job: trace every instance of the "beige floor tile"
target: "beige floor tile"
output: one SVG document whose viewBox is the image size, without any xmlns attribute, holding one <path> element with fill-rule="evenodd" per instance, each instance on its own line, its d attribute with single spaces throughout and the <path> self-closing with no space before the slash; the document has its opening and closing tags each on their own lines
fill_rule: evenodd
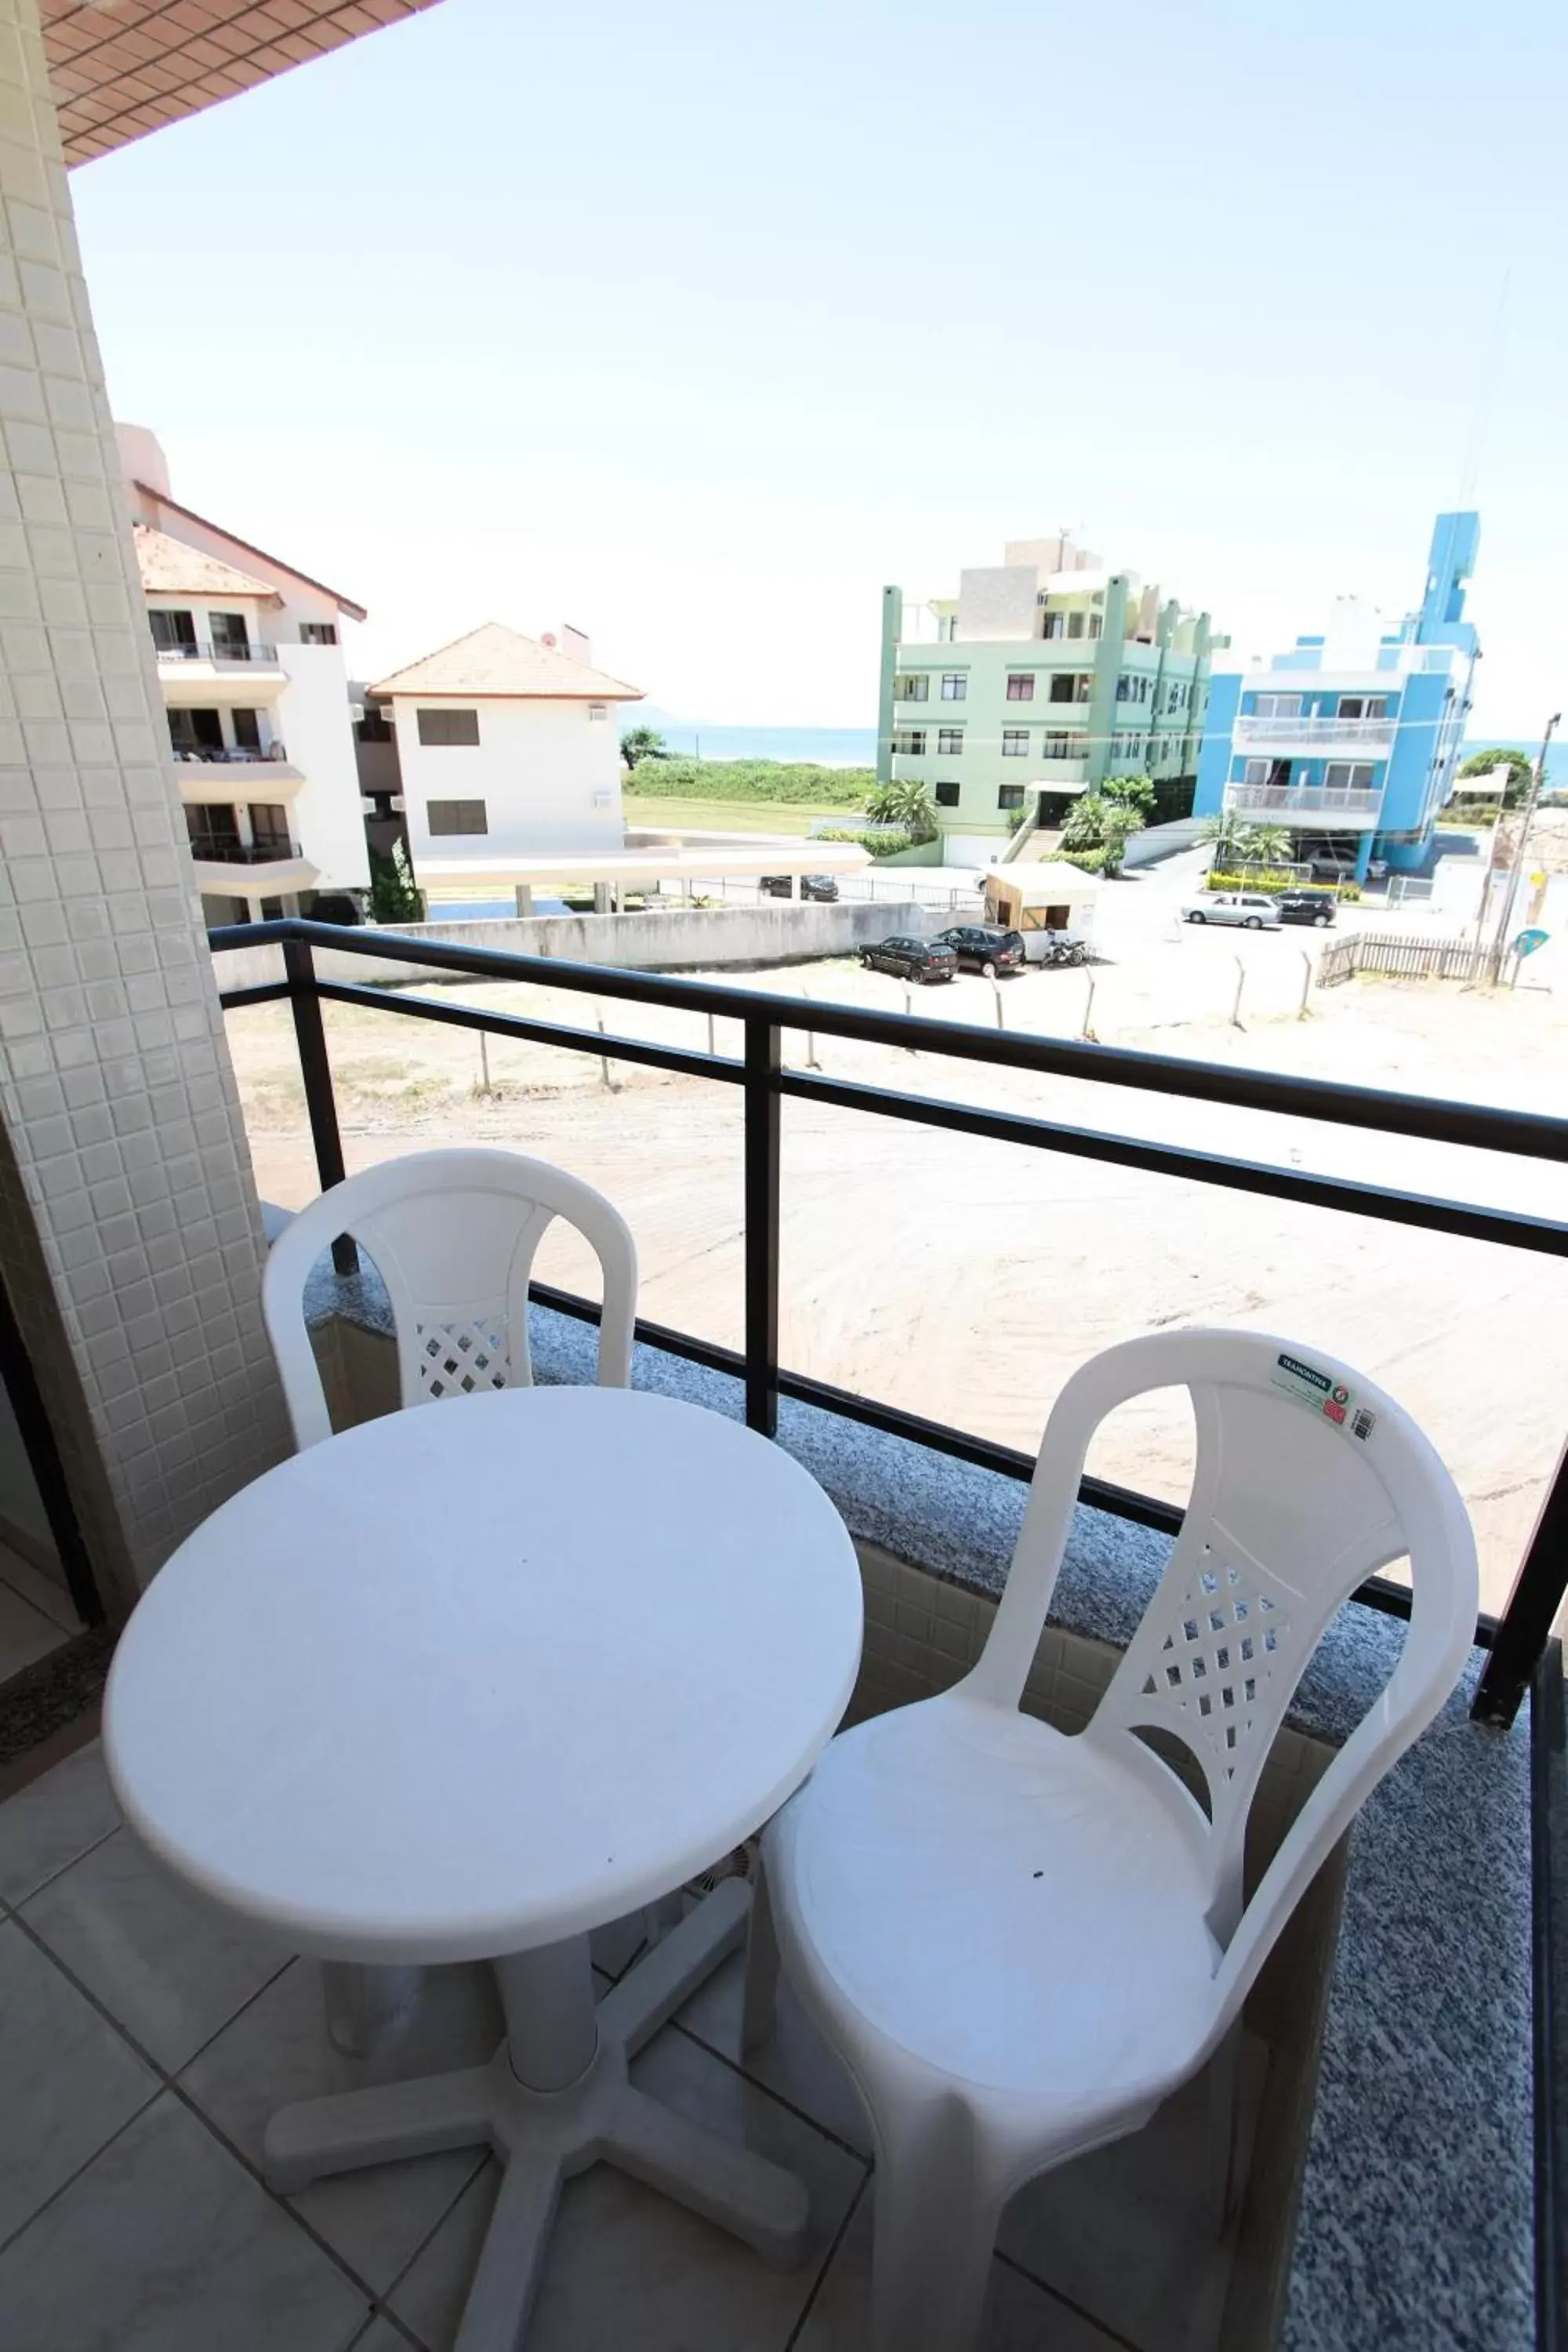
<svg viewBox="0 0 1568 2352">
<path fill-rule="evenodd" d="M 858 2162 L 679 2032 L 666 2029 L 635 2065 L 634 2081 L 680 2111 L 797 2172 L 811 2193 L 813 2226 L 806 2259 L 798 2270 L 779 2273 L 728 2235 L 609 2168 L 600 2165 L 566 2185 L 529 2336 L 528 2352 L 782 2352 L 864 2172 Z M 450 2352 L 493 2200 L 496 2174 L 489 2166 L 392 2294 L 389 2305 L 433 2352 Z"/>
</svg>

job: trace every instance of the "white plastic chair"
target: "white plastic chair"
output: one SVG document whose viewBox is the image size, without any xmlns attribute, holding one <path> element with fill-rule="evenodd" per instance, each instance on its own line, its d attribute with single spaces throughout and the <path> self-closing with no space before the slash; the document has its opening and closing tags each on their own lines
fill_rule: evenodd
<svg viewBox="0 0 1568 2352">
<path fill-rule="evenodd" d="M 527 1295 L 537 1246 L 557 1215 L 582 1232 L 598 1256 L 604 1289 L 596 1367 L 598 1385 L 629 1385 L 637 1286 L 636 1246 L 629 1226 L 609 1201 L 592 1187 L 549 1163 L 500 1149 L 466 1148 L 419 1153 L 392 1160 L 342 1181 L 284 1224 L 272 1242 L 263 1283 L 263 1309 L 300 1452 L 331 1435 L 327 1401 L 304 1317 L 304 1288 L 314 1267 L 336 1238 L 347 1233 L 364 1247 L 384 1281 L 392 1306 L 404 1408 L 497 1389 L 531 1385 Z M 322 1970 L 331 2039 L 344 2052 L 361 2055 L 417 1984 L 412 1972 L 327 1963 Z M 664 1932 L 679 1916 L 679 1894 L 649 1908 L 650 1932 Z"/>
<path fill-rule="evenodd" d="M 967 2352 L 976 2339 L 999 2213 L 1028 2178 L 1137 2128 L 1224 2043 L 1276 1937 L 1369 1791 L 1437 1712 L 1464 1667 L 1479 1604 L 1475 1545 L 1464 1506 L 1436 1452 L 1404 1411 L 1368 1381 L 1318 1352 L 1248 1333 L 1202 1331 L 1146 1337 L 1107 1350 L 1072 1376 L 1050 1416 L 1005 1591 L 982 1658 L 955 1689 L 842 1733 L 763 1837 L 765 1902 L 753 1918 L 746 2038 L 767 2031 L 777 1958 L 858 2084 L 872 2121 L 877 2156 L 871 2352 Z M 1088 1729 L 1067 1737 L 1020 1711 L 1020 1698 L 1051 1599 L 1089 1441 L 1105 1415 L 1134 1395 L 1179 1384 L 1189 1389 L 1197 1438 L 1192 1497 L 1166 1572 Z M 1368 1574 L 1408 1553 L 1413 1613 L 1392 1679 L 1319 1781 L 1244 1908 L 1244 1839 L 1250 1800 L 1298 1680 L 1334 1611 Z M 1184 1744 L 1205 1802 L 1139 1734 Z"/>
<path fill-rule="evenodd" d="M 468 1148 L 419 1153 L 389 1160 L 344 1181 L 313 1201 L 288 1224 L 270 1250 L 263 1286 L 263 1309 L 300 1451 L 331 1434 L 327 1402 L 303 1314 L 304 1287 L 313 1268 L 336 1237 L 348 1233 L 365 1248 L 385 1286 L 393 1309 L 403 1405 L 411 1406 L 487 1390 L 531 1385 L 527 1292 L 539 1242 L 557 1215 L 577 1228 L 595 1250 L 604 1281 L 597 1375 L 600 1386 L 629 1384 L 637 1282 L 634 1236 L 617 1210 L 596 1190 L 551 1164 L 505 1150 Z"/>
</svg>

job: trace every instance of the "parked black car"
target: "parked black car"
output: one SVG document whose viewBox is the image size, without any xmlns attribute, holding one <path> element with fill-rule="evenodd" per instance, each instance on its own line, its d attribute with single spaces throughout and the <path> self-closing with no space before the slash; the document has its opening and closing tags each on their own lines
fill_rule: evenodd
<svg viewBox="0 0 1568 2352">
<path fill-rule="evenodd" d="M 833 876 L 806 874 L 800 877 L 800 895 L 803 899 L 836 904 L 840 895 L 837 879 Z M 794 896 L 794 877 L 784 875 L 761 877 L 761 889 L 763 894 L 778 898 L 789 898 Z"/>
<path fill-rule="evenodd" d="M 1026 943 L 1021 934 L 1014 929 L 984 925 L 963 925 L 953 927 L 936 936 L 939 942 L 952 947 L 956 956 L 959 969 L 984 971 L 993 968 L 998 973 L 1022 971 L 1026 960 Z"/>
<path fill-rule="evenodd" d="M 953 949 L 941 940 L 925 941 L 901 934 L 862 948 L 860 953 L 864 969 L 879 970 L 926 984 L 952 981 L 959 966 Z"/>
<path fill-rule="evenodd" d="M 1337 896 L 1334 890 L 1299 888 L 1279 893 L 1276 901 L 1282 922 L 1324 927 L 1335 923 L 1337 911 Z"/>
</svg>

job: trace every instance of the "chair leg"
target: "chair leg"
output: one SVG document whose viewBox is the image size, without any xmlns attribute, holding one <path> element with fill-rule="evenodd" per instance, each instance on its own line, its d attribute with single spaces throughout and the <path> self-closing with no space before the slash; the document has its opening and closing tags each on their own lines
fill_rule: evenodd
<svg viewBox="0 0 1568 2352">
<path fill-rule="evenodd" d="M 979 2337 L 1001 2206 L 1000 2189 L 988 2179 L 971 2116 L 957 2102 L 947 2102 L 941 2110 L 903 2116 L 895 2130 L 879 2131 L 874 2181 L 874 2239 L 869 2352 L 973 2352 Z"/>
<path fill-rule="evenodd" d="M 1237 2191 L 1237 2159 L 1239 2122 L 1240 2063 L 1243 2044 L 1243 2025 L 1238 2018 L 1205 2069 L 1204 2095 L 1205 2099 L 1203 2206 L 1205 2220 L 1216 2238 L 1223 2235 L 1233 2215 Z"/>
<path fill-rule="evenodd" d="M 754 2049 L 768 2039 L 773 2031 L 781 1954 L 773 1920 L 766 1874 L 759 1858 L 753 1882 L 752 1904 L 747 1937 L 741 2042 L 742 2054 Z"/>
</svg>

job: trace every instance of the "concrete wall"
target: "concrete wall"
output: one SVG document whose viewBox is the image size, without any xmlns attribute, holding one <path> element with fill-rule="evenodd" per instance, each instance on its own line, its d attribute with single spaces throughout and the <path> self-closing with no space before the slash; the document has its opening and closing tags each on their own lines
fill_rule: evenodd
<svg viewBox="0 0 1568 2352">
<path fill-rule="evenodd" d="M 1131 837 L 1124 853 L 1122 862 L 1124 869 L 1132 870 L 1152 866 L 1194 845 L 1198 838 L 1203 820 L 1194 815 L 1146 828 Z"/>
<path fill-rule="evenodd" d="M 286 642 L 279 646 L 279 657 L 289 682 L 278 708 L 278 722 L 290 762 L 306 777 L 293 802 L 293 825 L 305 856 L 319 868 L 321 889 L 368 888 L 369 867 L 354 741 L 348 714 L 347 677 L 342 647 Z"/>
<path fill-rule="evenodd" d="M 5 0 L 0 68 L 5 238 L 17 257 L 0 268 L 0 1265 L 49 1417 L 100 1586 L 111 1611 L 127 1603 L 187 1532 L 292 1447 L 258 1298 L 264 1242 L 237 1087 L 200 927 L 183 810 L 175 794 L 166 719 L 79 250 L 36 7 Z"/>
<path fill-rule="evenodd" d="M 398 696 L 394 706 L 410 846 L 416 877 L 423 887 L 441 880 L 443 861 L 459 866 L 488 857 L 521 857 L 584 850 L 618 851 L 622 842 L 621 763 L 616 703 L 605 704 L 605 717 L 595 721 L 587 700 L 433 697 L 427 707 L 478 711 L 478 746 L 426 746 L 418 740 L 418 698 Z M 426 817 L 430 800 L 477 800 L 486 803 L 488 831 L 480 835 L 431 836 Z"/>
<path fill-rule="evenodd" d="M 900 933 L 931 936 L 952 918 L 908 901 L 826 904 L 782 902 L 711 909 L 666 909 L 615 916 L 547 917 L 377 928 L 378 938 L 403 936 L 436 942 L 637 970 L 708 970 L 765 966 L 849 954 L 861 944 Z M 368 984 L 427 983 L 442 976 L 430 968 L 317 949 L 315 966 L 322 978 Z M 217 959 L 218 985 L 225 990 L 263 984 L 282 978 L 281 949 L 262 947 L 226 952 Z"/>
</svg>

